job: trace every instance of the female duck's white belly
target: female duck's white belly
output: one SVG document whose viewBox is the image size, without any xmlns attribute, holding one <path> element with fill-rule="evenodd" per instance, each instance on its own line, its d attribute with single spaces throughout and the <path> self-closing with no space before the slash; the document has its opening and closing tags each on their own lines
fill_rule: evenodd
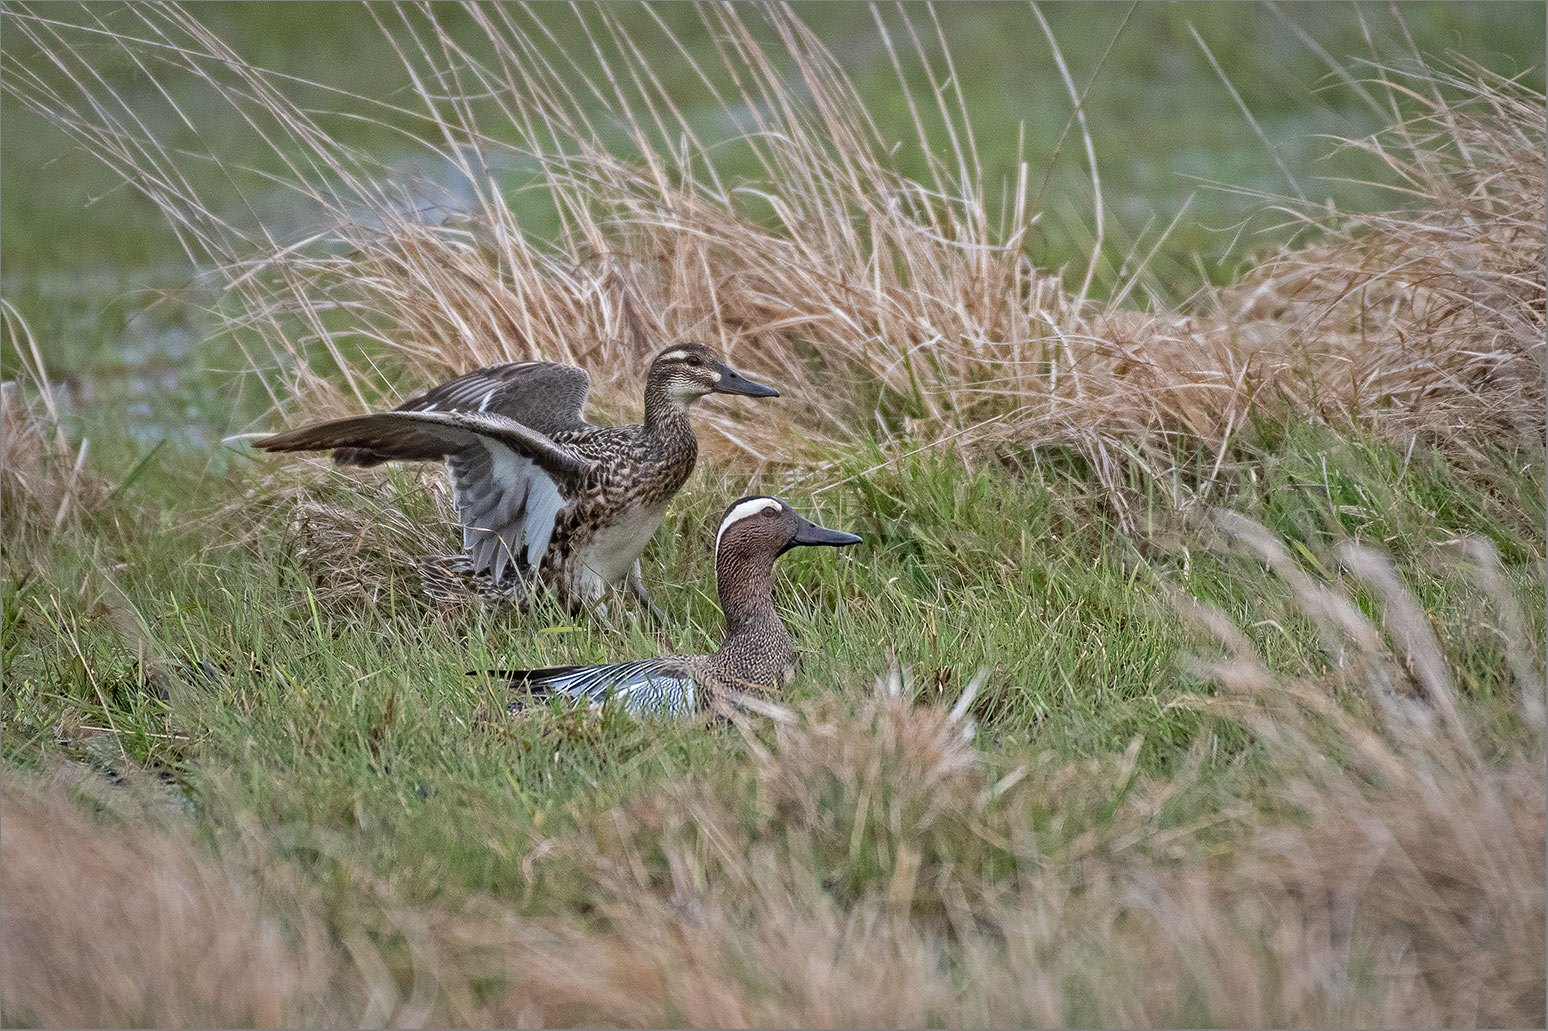
<svg viewBox="0 0 1548 1031">
<path fill-rule="evenodd" d="M 632 508 L 592 535 L 579 556 L 581 569 L 581 593 L 590 601 L 600 600 L 607 586 L 622 584 L 665 515 L 666 504 Z"/>
</svg>

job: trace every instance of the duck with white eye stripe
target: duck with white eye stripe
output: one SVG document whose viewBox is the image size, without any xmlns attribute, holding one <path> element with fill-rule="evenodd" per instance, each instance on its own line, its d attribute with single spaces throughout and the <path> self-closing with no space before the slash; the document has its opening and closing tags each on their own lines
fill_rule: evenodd
<svg viewBox="0 0 1548 1031">
<path fill-rule="evenodd" d="M 439 598 L 471 592 L 526 603 L 537 590 L 548 590 L 567 611 L 600 606 L 608 589 L 626 586 L 662 625 L 666 616 L 652 601 L 640 577 L 639 556 L 697 461 L 697 442 L 687 413 L 698 400 L 712 393 L 777 398 L 778 390 L 743 377 L 708 347 L 687 341 L 662 350 L 651 363 L 645 390 L 643 424 L 594 427 L 581 416 L 590 378 L 583 368 L 544 362 L 507 363 L 474 370 L 412 398 L 391 411 L 327 421 L 257 441 L 255 446 L 272 451 L 332 450 L 336 465 L 372 466 L 391 460 L 446 460 L 451 476 L 466 555 L 420 559 L 427 590 Z"/>
<path fill-rule="evenodd" d="M 859 536 L 814 525 L 777 498 L 755 496 L 740 499 L 728 508 L 718 530 L 715 549 L 716 586 L 725 621 L 725 636 L 719 649 L 710 655 L 676 655 L 597 666 L 565 666 L 540 669 L 491 671 L 491 675 L 538 695 L 560 694 L 598 708 L 612 699 L 633 715 L 688 715 L 742 695 L 765 696 L 785 686 L 793 676 L 797 658 L 793 644 L 772 603 L 772 572 L 776 558 L 796 546 L 846 546 L 862 542 Z"/>
</svg>

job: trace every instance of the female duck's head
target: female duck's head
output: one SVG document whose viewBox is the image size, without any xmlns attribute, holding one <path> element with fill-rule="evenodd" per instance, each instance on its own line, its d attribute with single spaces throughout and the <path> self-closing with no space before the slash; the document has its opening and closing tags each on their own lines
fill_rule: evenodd
<svg viewBox="0 0 1548 1031">
<path fill-rule="evenodd" d="M 758 397 L 779 397 L 776 389 L 748 379 L 729 366 L 722 357 L 709 347 L 696 343 L 684 342 L 665 349 L 654 358 L 648 375 L 647 396 L 660 398 L 679 411 L 685 411 L 698 400 L 711 393 Z"/>
</svg>

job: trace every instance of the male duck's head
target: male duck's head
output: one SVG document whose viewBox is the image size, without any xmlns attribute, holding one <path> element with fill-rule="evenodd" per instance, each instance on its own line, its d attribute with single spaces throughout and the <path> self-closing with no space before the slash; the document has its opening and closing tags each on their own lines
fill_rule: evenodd
<svg viewBox="0 0 1548 1031">
<path fill-rule="evenodd" d="M 685 410 L 698 400 L 711 393 L 717 393 L 755 397 L 778 397 L 777 389 L 747 379 L 728 365 L 720 355 L 710 348 L 698 343 L 683 342 L 663 350 L 653 359 L 648 378 L 648 390 L 657 393 L 679 409 Z"/>
<path fill-rule="evenodd" d="M 859 536 L 818 526 L 795 512 L 788 504 L 769 496 L 749 496 L 734 502 L 725 512 L 717 534 L 715 551 L 718 568 L 722 558 L 756 561 L 771 567 L 775 558 L 797 546 L 846 546 L 862 542 Z"/>
</svg>

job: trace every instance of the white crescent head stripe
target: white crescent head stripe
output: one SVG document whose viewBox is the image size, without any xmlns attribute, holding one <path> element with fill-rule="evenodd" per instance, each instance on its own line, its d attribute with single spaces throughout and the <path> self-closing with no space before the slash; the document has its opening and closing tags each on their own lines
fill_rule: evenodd
<svg viewBox="0 0 1548 1031">
<path fill-rule="evenodd" d="M 687 358 L 687 351 L 680 349 L 676 349 L 660 355 L 660 360 L 681 360 Z"/>
<path fill-rule="evenodd" d="M 757 515 L 771 508 L 777 512 L 782 510 L 783 506 L 777 500 L 767 497 L 755 497 L 742 502 L 734 507 L 724 518 L 717 534 L 715 548 L 716 556 L 724 534 L 731 525 L 745 518 Z"/>
</svg>

